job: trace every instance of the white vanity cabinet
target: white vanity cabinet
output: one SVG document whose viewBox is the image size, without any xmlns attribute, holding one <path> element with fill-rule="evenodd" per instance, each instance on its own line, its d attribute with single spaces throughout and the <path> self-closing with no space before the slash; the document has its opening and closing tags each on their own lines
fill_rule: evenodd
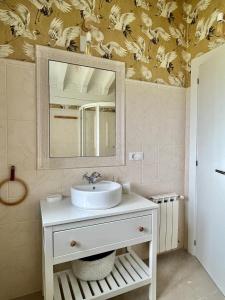
<svg viewBox="0 0 225 300">
<path fill-rule="evenodd" d="M 156 300 L 156 266 L 157 244 L 157 205 L 146 199 L 133 193 L 123 196 L 121 204 L 116 207 L 105 210 L 86 210 L 78 208 L 72 205 L 69 198 L 55 203 L 49 203 L 45 201 L 41 201 L 41 205 L 43 241 L 43 287 L 45 300 L 63 300 L 110 299 L 115 296 L 145 285 L 149 285 L 149 300 Z M 54 265 L 72 261 L 80 258 L 124 247 L 127 247 L 127 253 L 117 256 L 115 265 L 111 275 L 100 281 L 93 281 L 87 282 L 76 279 L 70 269 L 55 273 L 53 270 Z M 148 267 L 130 247 L 144 242 L 149 242 L 149 265 Z"/>
</svg>

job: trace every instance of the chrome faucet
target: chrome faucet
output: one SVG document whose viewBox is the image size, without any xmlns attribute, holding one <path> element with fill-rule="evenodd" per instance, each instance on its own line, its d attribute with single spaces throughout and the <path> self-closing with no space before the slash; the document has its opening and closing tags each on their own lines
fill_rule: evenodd
<svg viewBox="0 0 225 300">
<path fill-rule="evenodd" d="M 88 173 L 86 173 L 83 175 L 83 179 L 87 180 L 89 184 L 93 184 L 97 182 L 102 176 L 100 173 L 95 171 L 96 172 L 93 172 L 89 177 Z"/>
</svg>

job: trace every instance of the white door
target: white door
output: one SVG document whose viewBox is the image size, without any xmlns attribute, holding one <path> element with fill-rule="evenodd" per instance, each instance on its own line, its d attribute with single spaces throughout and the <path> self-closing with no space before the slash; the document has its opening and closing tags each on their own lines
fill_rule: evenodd
<svg viewBox="0 0 225 300">
<path fill-rule="evenodd" d="M 203 63 L 200 68 L 200 80 L 198 92 L 198 131 L 197 148 L 198 156 L 197 179 L 197 244 L 196 249 L 197 257 L 225 296 L 225 51 L 223 50 L 210 58 L 208 62 Z M 215 172 L 220 169 L 221 173 Z"/>
</svg>

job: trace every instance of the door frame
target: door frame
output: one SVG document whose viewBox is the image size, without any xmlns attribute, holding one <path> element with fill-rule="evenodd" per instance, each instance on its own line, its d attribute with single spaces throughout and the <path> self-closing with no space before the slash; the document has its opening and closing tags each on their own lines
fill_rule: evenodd
<svg viewBox="0 0 225 300">
<path fill-rule="evenodd" d="M 193 59 L 191 65 L 191 84 L 190 89 L 187 93 L 187 106 L 189 113 L 189 117 L 187 117 L 187 128 L 189 129 L 187 133 L 187 141 L 188 145 L 187 149 L 188 153 L 187 152 L 188 158 L 186 164 L 187 176 L 186 180 L 187 186 L 187 215 L 186 215 L 188 222 L 188 250 L 192 255 L 196 255 L 196 249 L 195 242 L 197 239 L 197 188 L 196 184 L 197 178 L 196 166 L 197 156 L 197 133 L 198 111 L 197 109 L 198 105 L 198 82 L 200 65 L 207 61 L 213 56 L 225 51 L 225 44 L 221 46 Z"/>
</svg>

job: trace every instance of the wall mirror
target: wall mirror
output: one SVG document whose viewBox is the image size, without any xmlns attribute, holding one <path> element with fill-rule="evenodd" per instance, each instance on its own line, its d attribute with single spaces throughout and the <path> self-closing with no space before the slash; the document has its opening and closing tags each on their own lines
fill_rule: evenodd
<svg viewBox="0 0 225 300">
<path fill-rule="evenodd" d="M 69 168 L 90 167 L 124 165 L 124 147 L 125 139 L 124 94 L 125 76 L 124 63 L 118 62 L 41 46 L 37 46 L 36 52 L 37 60 L 37 92 L 38 134 L 38 168 L 44 168 L 48 169 L 57 168 Z"/>
</svg>

